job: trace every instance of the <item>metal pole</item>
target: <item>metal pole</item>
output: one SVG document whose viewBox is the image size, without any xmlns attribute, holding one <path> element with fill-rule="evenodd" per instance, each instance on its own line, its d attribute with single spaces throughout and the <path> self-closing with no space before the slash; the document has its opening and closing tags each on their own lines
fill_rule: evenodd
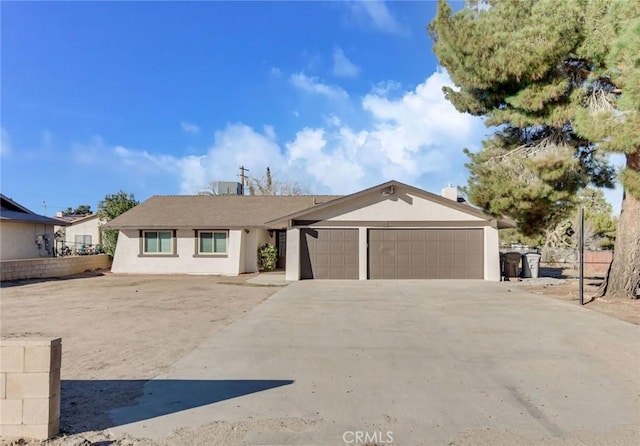
<svg viewBox="0 0 640 446">
<path fill-rule="evenodd" d="M 583 206 L 580 206 L 579 217 L 579 268 L 579 299 L 580 305 L 584 305 L 583 289 L 584 275 L 584 210 Z"/>
</svg>

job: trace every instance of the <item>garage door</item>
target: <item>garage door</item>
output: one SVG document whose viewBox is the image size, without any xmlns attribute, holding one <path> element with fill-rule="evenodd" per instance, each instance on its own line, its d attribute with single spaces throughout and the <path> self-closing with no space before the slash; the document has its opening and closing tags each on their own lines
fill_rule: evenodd
<svg viewBox="0 0 640 446">
<path fill-rule="evenodd" d="M 369 275 L 371 279 L 484 279 L 484 254 L 483 229 L 369 229 Z"/>
<path fill-rule="evenodd" d="M 358 279 L 358 229 L 301 229 L 300 259 L 301 263 L 301 279 Z"/>
</svg>

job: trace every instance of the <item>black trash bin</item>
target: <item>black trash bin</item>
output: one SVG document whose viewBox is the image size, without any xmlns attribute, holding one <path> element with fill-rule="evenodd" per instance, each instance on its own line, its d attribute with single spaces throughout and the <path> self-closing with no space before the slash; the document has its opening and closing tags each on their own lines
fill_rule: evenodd
<svg viewBox="0 0 640 446">
<path fill-rule="evenodd" d="M 521 261 L 522 255 L 517 252 L 507 252 L 502 255 L 504 268 L 503 271 L 503 277 L 507 280 L 512 277 L 519 277 L 519 266 Z"/>
</svg>

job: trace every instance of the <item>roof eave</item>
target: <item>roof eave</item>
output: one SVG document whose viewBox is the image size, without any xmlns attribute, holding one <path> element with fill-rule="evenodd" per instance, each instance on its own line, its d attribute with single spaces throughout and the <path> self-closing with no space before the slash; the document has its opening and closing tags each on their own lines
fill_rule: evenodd
<svg viewBox="0 0 640 446">
<path fill-rule="evenodd" d="M 352 200 L 378 190 L 386 189 L 391 186 L 397 186 L 405 188 L 413 192 L 418 195 L 423 195 L 428 199 L 437 203 L 477 217 L 486 220 L 493 220 L 491 216 L 481 211 L 449 199 L 395 180 L 386 182 L 355 193 L 341 197 L 313 207 L 266 222 L 267 225 L 273 225 L 296 219 L 312 212 Z"/>
</svg>

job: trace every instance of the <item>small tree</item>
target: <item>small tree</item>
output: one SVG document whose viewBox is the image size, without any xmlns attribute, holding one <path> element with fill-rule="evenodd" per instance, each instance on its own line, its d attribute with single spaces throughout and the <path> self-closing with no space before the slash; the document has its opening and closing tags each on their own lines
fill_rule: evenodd
<svg viewBox="0 0 640 446">
<path fill-rule="evenodd" d="M 109 221 L 113 219 L 139 204 L 133 194 L 128 194 L 122 190 L 117 193 L 112 195 L 106 195 L 104 200 L 100 201 L 98 205 L 98 215 L 101 220 Z M 102 235 L 102 239 L 104 251 L 108 254 L 112 256 L 114 255 L 119 232 L 117 229 L 106 229 L 101 226 L 100 228 Z"/>
<path fill-rule="evenodd" d="M 274 179 L 269 167 L 267 167 L 265 175 L 261 177 L 250 177 L 248 186 L 249 190 L 249 195 L 261 195 L 265 196 L 288 195 L 303 195 L 308 193 L 308 188 L 297 183 L 297 182 L 274 180 Z"/>
</svg>

